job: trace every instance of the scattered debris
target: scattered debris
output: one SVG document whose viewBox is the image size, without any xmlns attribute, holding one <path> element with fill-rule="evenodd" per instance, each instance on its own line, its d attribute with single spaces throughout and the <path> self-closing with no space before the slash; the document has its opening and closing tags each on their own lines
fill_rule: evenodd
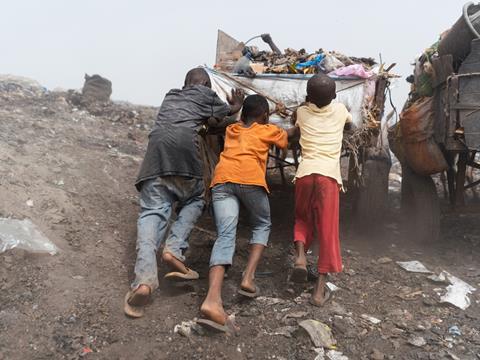
<svg viewBox="0 0 480 360">
<path fill-rule="evenodd" d="M 284 303 L 285 301 L 285 300 L 278 298 L 269 297 L 263 296 L 259 296 L 261 297 L 257 297 L 255 300 L 261 303 L 266 306 L 270 306 Z"/>
<path fill-rule="evenodd" d="M 461 358 L 457 356 L 453 353 L 451 351 L 447 350 L 446 352 L 450 357 L 453 360 L 461 360 Z M 480 360 L 480 354 L 477 354 L 477 358 L 479 358 Z"/>
<path fill-rule="evenodd" d="M 342 352 L 334 350 L 331 350 L 327 351 L 326 355 L 329 360 L 348 360 L 348 357 L 344 355 L 343 354 Z"/>
<path fill-rule="evenodd" d="M 414 260 L 415 261 L 397 262 L 399 261 L 396 262 L 400 267 L 409 272 L 420 273 L 433 273 L 425 267 L 421 262 Z"/>
<path fill-rule="evenodd" d="M 414 336 L 412 335 L 408 340 L 407 342 L 412 345 L 416 347 L 422 347 L 426 345 L 426 341 L 423 337 L 419 336 Z"/>
<path fill-rule="evenodd" d="M 343 316 L 350 315 L 344 307 L 338 303 L 334 301 L 331 301 L 330 305 L 330 309 L 333 314 Z"/>
<path fill-rule="evenodd" d="M 387 257 L 382 257 L 377 260 L 378 265 L 379 264 L 384 264 L 391 263 L 393 260 L 391 258 Z"/>
<path fill-rule="evenodd" d="M 174 330 L 174 332 L 186 337 L 190 337 L 192 333 L 193 330 L 201 336 L 204 332 L 201 326 L 198 325 L 196 321 L 198 319 L 194 319 L 194 320 L 183 321 L 179 324 L 175 325 Z"/>
<path fill-rule="evenodd" d="M 86 346 L 82 349 L 80 356 L 82 357 L 86 355 L 86 354 L 93 353 L 93 351 L 90 347 Z"/>
<path fill-rule="evenodd" d="M 419 297 L 423 295 L 423 293 L 421 290 L 400 294 L 396 294 L 395 296 L 404 300 L 409 301 L 414 300 Z"/>
<path fill-rule="evenodd" d="M 308 315 L 308 312 L 304 311 L 299 311 L 295 312 L 292 312 L 287 314 L 282 318 L 282 322 L 286 322 L 289 318 L 300 318 L 304 317 Z"/>
<path fill-rule="evenodd" d="M 375 347 L 372 351 L 372 353 L 370 355 L 370 359 L 373 360 L 384 360 L 386 355 L 377 349 Z"/>
<path fill-rule="evenodd" d="M 325 351 L 323 347 L 319 347 L 321 348 L 314 348 L 314 350 L 316 353 L 317 354 L 314 360 L 324 360 L 325 358 Z"/>
<path fill-rule="evenodd" d="M 362 314 L 361 317 L 366 320 L 375 325 L 380 323 L 381 321 L 381 320 L 372 316 L 366 314 Z"/>
<path fill-rule="evenodd" d="M 309 335 L 315 347 L 322 347 L 326 348 L 331 349 L 335 346 L 336 342 L 332 335 L 331 329 L 325 324 L 317 320 L 309 319 L 310 320 L 305 320 L 299 323 L 299 326 L 305 330 Z"/>
<path fill-rule="evenodd" d="M 427 278 L 433 282 L 438 283 L 444 284 L 448 284 L 448 281 L 446 277 L 445 272 L 441 272 L 439 275 L 433 274 L 427 277 Z"/>
<path fill-rule="evenodd" d="M 451 285 L 446 287 L 446 292 L 442 297 L 441 295 L 440 301 L 444 303 L 449 303 L 463 310 L 467 309 L 470 306 L 471 302 L 467 294 L 473 293 L 477 289 L 460 279 L 452 275 L 445 271 L 442 271 L 441 275 L 443 274 L 447 278 Z"/>
<path fill-rule="evenodd" d="M 299 328 L 296 326 L 284 326 L 274 330 L 274 331 L 270 333 L 266 332 L 267 335 L 280 335 L 284 336 L 288 338 L 292 337 L 292 333 L 296 331 Z"/>
<path fill-rule="evenodd" d="M 48 253 L 52 255 L 57 254 L 57 248 L 33 223 L 28 219 L 21 220 L 5 218 L 0 218 L 0 253 L 15 248 L 21 249 L 37 253 Z"/>
<path fill-rule="evenodd" d="M 346 269 L 344 272 L 348 275 L 351 276 L 355 276 L 356 274 L 355 270 L 351 268 L 348 268 L 350 269 Z"/>
<path fill-rule="evenodd" d="M 26 201 L 26 205 L 29 207 L 33 207 L 34 205 L 34 204 L 33 200 L 30 199 Z"/>
<path fill-rule="evenodd" d="M 334 284 L 330 282 L 327 282 L 326 285 L 329 289 L 330 291 L 334 292 L 340 290 L 340 288 Z"/>
<path fill-rule="evenodd" d="M 449 326 L 448 332 L 450 335 L 461 336 L 462 334 L 458 326 L 451 326 L 450 328 Z"/>
</svg>

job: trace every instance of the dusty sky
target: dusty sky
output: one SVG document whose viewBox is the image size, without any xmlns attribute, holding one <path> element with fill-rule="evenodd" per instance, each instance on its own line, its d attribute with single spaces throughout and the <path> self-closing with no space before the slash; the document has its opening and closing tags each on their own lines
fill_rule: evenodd
<svg viewBox="0 0 480 360">
<path fill-rule="evenodd" d="M 7 73 L 34 78 L 50 89 L 57 87 L 78 89 L 82 86 L 84 73 L 99 73 L 113 81 L 113 98 L 143 104 L 160 105 L 166 90 L 182 85 L 185 72 L 190 68 L 202 64 L 213 65 L 215 56 L 217 29 L 222 29 L 240 41 L 268 31 L 280 48 L 306 48 L 309 52 L 319 48 L 339 51 L 349 55 L 378 57 L 379 52 L 386 63 L 397 62 L 395 71 L 404 77 L 412 71 L 410 64 L 416 55 L 437 39 L 439 33 L 451 26 L 461 14 L 464 0 L 390 0 L 365 2 L 352 0 L 332 1 L 305 0 L 298 2 L 281 0 L 264 2 L 246 0 L 233 2 L 210 0 L 197 1 L 125 0 L 88 0 L 76 1 L 54 0 L 2 0 L 0 15 L 0 73 Z M 400 104 L 408 90 L 403 78 L 395 91 L 395 100 Z M 261 40 L 257 44 L 265 47 Z"/>
</svg>

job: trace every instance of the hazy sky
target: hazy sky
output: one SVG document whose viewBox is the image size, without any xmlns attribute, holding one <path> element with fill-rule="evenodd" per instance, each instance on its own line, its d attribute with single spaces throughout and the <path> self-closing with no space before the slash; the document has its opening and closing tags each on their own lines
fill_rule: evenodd
<svg viewBox="0 0 480 360">
<path fill-rule="evenodd" d="M 192 67 L 203 64 L 214 65 L 217 29 L 222 29 L 239 40 L 246 40 L 254 35 L 269 32 L 280 48 L 306 48 L 309 52 L 320 48 L 339 51 L 348 55 L 377 57 L 380 52 L 386 63 L 397 62 L 396 72 L 405 77 L 411 70 L 410 63 L 418 53 L 437 39 L 439 33 L 451 26 L 461 14 L 463 0 L 440 0 L 326 1 L 234 1 L 88 0 L 77 1 L 55 0 L 1 0 L 0 15 L 0 73 L 7 73 L 34 78 L 49 88 L 78 88 L 82 86 L 84 73 L 98 73 L 113 81 L 113 98 L 143 104 L 160 105 L 166 90 L 182 85 L 185 72 Z M 401 79 L 395 99 L 400 99 L 409 90 Z M 257 44 L 263 46 L 261 39 Z"/>
</svg>

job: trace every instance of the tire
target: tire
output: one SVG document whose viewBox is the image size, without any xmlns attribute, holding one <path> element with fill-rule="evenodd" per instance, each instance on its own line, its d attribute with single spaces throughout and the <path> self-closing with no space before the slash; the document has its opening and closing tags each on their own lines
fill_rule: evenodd
<svg viewBox="0 0 480 360">
<path fill-rule="evenodd" d="M 362 166 L 361 183 L 355 193 L 355 201 L 354 206 L 355 216 L 355 220 L 358 230 L 364 233 L 372 233 L 377 231 L 381 225 L 388 206 L 388 190 L 389 174 L 391 166 L 391 159 L 388 150 L 368 149 L 371 151 L 365 151 L 365 160 Z"/>
<path fill-rule="evenodd" d="M 431 177 L 419 175 L 407 166 L 405 164 L 402 168 L 401 206 L 405 225 L 403 228 L 407 230 L 407 235 L 415 241 L 424 242 L 437 242 L 440 236 L 440 205 L 436 187 Z"/>
</svg>

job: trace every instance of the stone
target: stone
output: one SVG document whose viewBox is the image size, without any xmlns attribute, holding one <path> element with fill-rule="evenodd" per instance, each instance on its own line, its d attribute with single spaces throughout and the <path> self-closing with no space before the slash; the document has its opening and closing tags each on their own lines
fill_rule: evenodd
<svg viewBox="0 0 480 360">
<path fill-rule="evenodd" d="M 380 323 L 381 321 L 381 320 L 372 316 L 366 314 L 362 314 L 361 317 L 366 320 L 375 325 Z"/>
<path fill-rule="evenodd" d="M 393 260 L 391 258 L 387 257 L 382 257 L 377 260 L 378 265 L 379 264 L 384 264 L 391 263 Z"/>
<path fill-rule="evenodd" d="M 372 351 L 371 355 L 370 353 L 370 359 L 373 360 L 384 360 L 385 358 L 385 354 L 379 351 L 379 350 L 375 348 Z"/>
<path fill-rule="evenodd" d="M 408 340 L 407 342 L 411 345 L 417 347 L 422 347 L 426 345 L 426 341 L 423 337 L 417 336 L 411 336 Z"/>
<path fill-rule="evenodd" d="M 348 314 L 345 308 L 341 305 L 334 301 L 332 301 L 330 305 L 331 312 L 336 315 L 344 316 L 348 315 Z"/>
</svg>

